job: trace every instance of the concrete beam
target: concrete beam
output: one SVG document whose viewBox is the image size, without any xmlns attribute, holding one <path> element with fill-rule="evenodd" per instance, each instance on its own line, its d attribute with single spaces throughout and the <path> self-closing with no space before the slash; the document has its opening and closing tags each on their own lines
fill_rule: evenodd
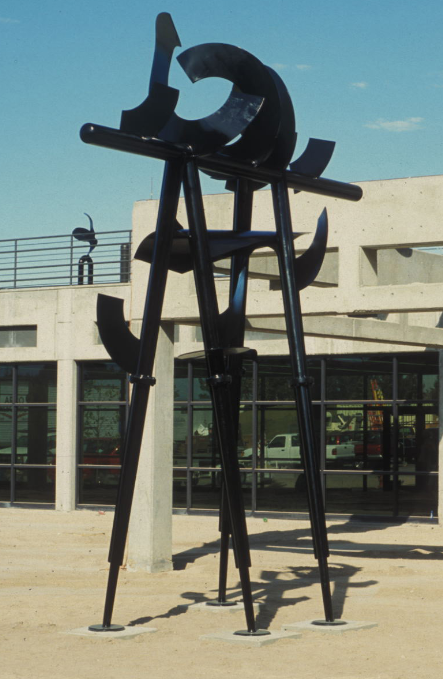
<svg viewBox="0 0 443 679">
<path fill-rule="evenodd" d="M 311 317 L 304 318 L 303 324 L 306 336 L 321 337 L 359 341 L 437 348 L 443 348 L 443 329 L 414 326 L 370 319 L 349 318 L 341 317 Z M 267 318 L 254 318 L 248 317 L 245 329 L 260 332 L 286 333 L 285 319 L 281 317 Z"/>
</svg>

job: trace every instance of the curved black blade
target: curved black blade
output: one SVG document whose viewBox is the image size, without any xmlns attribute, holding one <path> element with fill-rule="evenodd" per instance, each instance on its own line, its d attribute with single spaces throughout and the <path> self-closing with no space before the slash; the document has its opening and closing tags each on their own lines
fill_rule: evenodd
<svg viewBox="0 0 443 679">
<path fill-rule="evenodd" d="M 272 151 L 281 120 L 280 103 L 277 87 L 272 76 L 265 65 L 250 53 L 235 46 L 221 43 L 207 43 L 190 48 L 179 55 L 178 61 L 193 83 L 208 77 L 220 77 L 233 83 L 234 87 L 231 96 L 236 92 L 236 97 L 243 93 L 265 99 L 260 111 L 246 128 L 234 136 L 242 135 L 240 140 L 224 148 L 223 153 L 231 157 L 252 162 L 262 162 Z"/>
<path fill-rule="evenodd" d="M 130 374 L 135 374 L 137 371 L 137 365 L 140 348 L 140 340 L 135 337 L 128 328 L 125 321 L 123 310 L 124 300 L 109 295 L 98 294 L 97 301 L 97 325 L 101 339 L 112 360 L 124 370 Z"/>
<path fill-rule="evenodd" d="M 151 71 L 150 86 L 149 92 L 151 93 L 152 86 L 157 83 L 168 84 L 170 65 L 175 47 L 181 47 L 181 43 L 176 29 L 171 16 L 169 13 L 163 12 L 158 15 L 156 19 L 156 37 L 154 57 Z"/>
<path fill-rule="evenodd" d="M 335 147 L 335 142 L 313 138 L 310 138 L 305 150 L 299 158 L 290 164 L 290 169 L 295 173 L 315 178 L 320 177 L 330 161 Z"/>
<path fill-rule="evenodd" d="M 121 116 L 120 130 L 128 134 L 132 134 L 147 137 L 156 137 L 174 112 L 179 96 L 179 91 L 161 83 L 153 83 L 146 99 L 138 106 L 133 109 L 127 110 L 123 110 Z"/>
<path fill-rule="evenodd" d="M 262 247 L 274 247 L 278 244 L 276 232 L 251 231 L 239 233 L 221 230 L 207 231 L 211 256 L 211 261 L 215 262 L 231 256 L 235 253 L 243 252 L 251 252 Z M 185 273 L 193 269 L 193 262 L 189 242 L 189 232 L 183 229 L 175 233 L 169 263 L 169 269 L 179 273 Z M 151 263 L 153 251 L 153 240 L 154 234 L 150 234 L 140 243 L 135 254 L 135 259 Z M 302 233 L 294 232 L 293 239 L 299 237 Z"/>
<path fill-rule="evenodd" d="M 308 286 L 314 281 L 322 266 L 326 250 L 328 233 L 328 224 L 327 211 L 325 207 L 318 220 L 317 227 L 313 241 L 309 249 L 296 259 L 296 278 L 298 290 L 302 290 Z"/>
<path fill-rule="evenodd" d="M 176 143 L 185 143 L 190 145 L 196 154 L 203 155 L 215 152 L 244 132 L 257 115 L 263 104 L 263 98 L 252 95 L 231 92 L 226 102 L 213 114 L 197 120 L 186 120 L 173 113 L 164 127 L 157 135 L 163 140 Z"/>
</svg>

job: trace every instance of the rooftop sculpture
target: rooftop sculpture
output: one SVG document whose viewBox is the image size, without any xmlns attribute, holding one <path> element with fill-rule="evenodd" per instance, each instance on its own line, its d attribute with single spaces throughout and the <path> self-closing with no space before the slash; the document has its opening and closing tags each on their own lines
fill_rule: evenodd
<svg viewBox="0 0 443 679">
<path fill-rule="evenodd" d="M 186 49 L 177 59 L 192 82 L 211 77 L 223 77 L 234 84 L 226 103 L 215 113 L 199 120 L 184 120 L 175 113 L 179 92 L 167 83 L 174 48 L 182 46 L 169 13 L 157 16 L 155 50 L 148 95 L 140 106 L 122 113 L 120 130 L 87 123 L 81 130 L 83 142 L 164 160 L 165 166 L 156 230 L 142 241 L 134 257 L 151 264 L 141 336 L 138 340 L 125 325 L 122 300 L 99 294 L 97 309 L 99 332 L 111 358 L 129 373 L 133 387 L 109 557 L 110 569 L 102 624 L 90 627 L 97 632 L 123 628 L 111 623 L 119 570 L 122 563 L 150 388 L 156 383 L 152 374 L 168 268 L 181 273 L 193 270 L 200 312 L 204 351 L 192 356 L 205 358 L 222 464 L 223 478 L 220 515 L 221 543 L 219 593 L 214 605 L 226 605 L 226 577 L 230 534 L 241 583 L 247 628 L 235 634 L 260 635 L 269 633 L 256 628 L 249 575 L 250 559 L 237 450 L 237 441 L 242 361 L 256 353 L 243 347 L 249 255 L 257 248 L 270 247 L 276 251 L 279 264 L 294 389 L 315 556 L 318 561 L 324 612 L 323 624 L 334 624 L 328 569 L 328 544 L 314 432 L 309 378 L 307 371 L 299 291 L 313 282 L 321 267 L 326 248 L 327 234 L 327 210 L 320 215 L 313 243 L 302 256 L 295 258 L 293 241 L 300 233 L 293 233 L 288 190 L 305 191 L 356 201 L 362 196 L 360 187 L 321 178 L 335 148 L 332 142 L 311 138 L 302 155 L 288 166 L 296 145 L 295 117 L 288 91 L 277 73 L 244 50 L 228 44 L 209 43 Z M 234 194 L 233 228 L 229 231 L 207 230 L 199 174 L 199 170 L 224 183 Z M 272 193 L 276 230 L 271 232 L 251 231 L 253 193 L 269 183 Z M 213 274 L 213 262 L 231 257 L 230 302 L 226 310 L 219 312 Z M 176 220 L 180 189 L 183 184 L 189 229 L 184 229 Z"/>
</svg>

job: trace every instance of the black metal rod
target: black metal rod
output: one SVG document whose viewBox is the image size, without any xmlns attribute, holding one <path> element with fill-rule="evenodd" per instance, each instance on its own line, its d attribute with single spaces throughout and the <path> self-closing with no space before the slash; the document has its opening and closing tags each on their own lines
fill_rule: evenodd
<svg viewBox="0 0 443 679">
<path fill-rule="evenodd" d="M 109 554 L 110 569 L 104 610 L 103 627 L 110 627 L 118 577 L 119 569 L 123 561 L 141 445 L 150 389 L 150 381 L 142 378 L 152 376 L 156 348 L 167 276 L 169 259 L 183 171 L 183 163 L 179 161 L 171 161 L 166 163 L 164 174 L 157 224 L 154 249 L 150 272 L 140 340 L 140 349 L 136 378 L 134 382 L 123 450 L 123 458 Z"/>
<path fill-rule="evenodd" d="M 359 186 L 322 178 L 313 178 L 296 174 L 290 171 L 281 171 L 259 166 L 254 167 L 238 160 L 218 154 L 195 159 L 200 169 L 215 173 L 222 173 L 229 177 L 243 178 L 266 184 L 270 184 L 280 181 L 284 176 L 288 187 L 301 191 L 354 201 L 358 201 L 362 196 L 362 190 Z M 115 129 L 88 123 L 81 128 L 80 135 L 83 142 L 139 155 L 166 160 L 192 155 L 192 148 L 185 145 L 174 144 L 155 138 L 143 138 L 127 134 Z"/>
<path fill-rule="evenodd" d="M 248 272 L 249 255 L 236 253 L 231 259 L 230 286 L 229 300 L 236 332 L 230 339 L 229 345 L 235 347 L 244 347 L 244 335 Z M 221 539 L 218 602 L 226 601 L 226 588 L 228 567 L 229 536 L 232 532 L 229 520 L 229 510 L 225 495 L 226 491 L 224 481 L 222 481 L 222 497 L 220 509 L 220 525 Z M 246 180 L 239 179 L 236 183 L 234 198 L 234 209 L 233 232 L 238 233 L 247 231 L 251 229 L 253 192 Z M 237 436 L 236 447 L 238 451 L 239 415 L 243 360 L 241 354 L 228 357 L 227 370 L 232 379 L 230 388 L 231 396 L 232 415 Z M 236 561 L 236 566 L 238 567 L 237 547 L 233 544 Z"/>
<path fill-rule="evenodd" d="M 318 461 L 316 450 L 313 421 L 312 403 L 310 395 L 299 292 L 297 288 L 295 270 L 296 265 L 292 234 L 292 226 L 287 185 L 284 180 L 272 185 L 272 190 L 277 231 L 280 240 L 278 253 L 290 357 L 300 436 L 302 457 L 306 475 L 310 515 L 315 554 L 318 561 L 326 622 L 334 621 L 327 559 L 329 553 Z"/>
<path fill-rule="evenodd" d="M 201 317 L 201 323 L 211 395 L 222 462 L 222 468 L 226 491 L 232 534 L 237 556 L 248 632 L 253 634 L 256 630 L 249 572 L 250 561 L 248 539 L 236 445 L 237 438 L 230 399 L 229 381 L 227 376 L 223 349 L 220 345 L 219 336 L 217 299 L 207 236 L 203 202 L 196 160 L 192 159 L 187 162 L 184 178 L 184 188 L 193 257 L 196 288 Z"/>
</svg>

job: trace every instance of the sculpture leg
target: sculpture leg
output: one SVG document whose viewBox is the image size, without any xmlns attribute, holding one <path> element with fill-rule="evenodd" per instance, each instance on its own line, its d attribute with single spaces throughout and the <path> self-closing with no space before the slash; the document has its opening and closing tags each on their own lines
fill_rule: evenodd
<svg viewBox="0 0 443 679">
<path fill-rule="evenodd" d="M 309 389 L 310 382 L 308 378 L 299 292 L 297 288 L 295 270 L 296 265 L 292 237 L 292 226 L 287 185 L 284 180 L 272 185 L 274 209 L 277 231 L 280 237 L 279 261 L 292 373 L 296 402 L 302 453 L 307 483 L 308 498 L 315 555 L 318 561 L 326 622 L 334 622 L 327 558 L 329 553 L 319 470 L 315 447 L 312 406 Z"/>
<path fill-rule="evenodd" d="M 211 261 L 207 239 L 204 211 L 197 166 L 193 159 L 187 162 L 184 180 L 185 197 L 194 261 L 194 270 L 197 294 L 201 316 L 202 333 L 206 352 L 206 358 L 217 432 L 222 459 L 222 469 L 226 486 L 226 493 L 233 538 L 238 562 L 247 627 L 245 634 L 257 634 L 254 615 L 249 572 L 249 550 L 240 476 L 236 446 L 236 432 L 232 414 L 229 385 L 230 379 L 226 372 L 225 360 L 219 337 L 217 301 Z"/>
<path fill-rule="evenodd" d="M 136 375 L 131 376 L 130 380 L 133 384 L 133 389 L 123 451 L 122 465 L 108 561 L 110 566 L 103 618 L 103 624 L 89 627 L 93 632 L 111 629 L 111 621 L 120 566 L 123 562 L 133 496 L 150 388 L 154 383 L 152 375 L 168 269 L 168 265 L 183 172 L 183 162 L 175 160 L 166 162 L 164 174 L 155 238 L 154 252 L 151 266 L 140 341 L 140 350 Z"/>
<path fill-rule="evenodd" d="M 229 339 L 229 346 L 244 347 L 244 337 L 245 315 L 249 255 L 242 254 L 234 254 L 231 259 L 230 286 L 230 326 L 233 331 Z M 227 605 L 226 598 L 226 587 L 228 567 L 229 545 L 229 537 L 232 533 L 229 518 L 229 510 L 226 495 L 226 491 L 224 481 L 222 487 L 219 528 L 221 535 L 218 599 L 216 603 L 220 605 Z M 234 209 L 233 232 L 238 233 L 248 231 L 251 227 L 253 193 L 247 180 L 238 179 L 236 183 L 234 202 Z M 228 357 L 228 372 L 232 379 L 230 388 L 231 394 L 232 415 L 234 420 L 238 443 L 239 411 L 241 395 L 241 384 L 243 360 L 241 354 Z M 233 545 L 236 565 L 238 569 L 238 562 L 235 545 Z"/>
</svg>

